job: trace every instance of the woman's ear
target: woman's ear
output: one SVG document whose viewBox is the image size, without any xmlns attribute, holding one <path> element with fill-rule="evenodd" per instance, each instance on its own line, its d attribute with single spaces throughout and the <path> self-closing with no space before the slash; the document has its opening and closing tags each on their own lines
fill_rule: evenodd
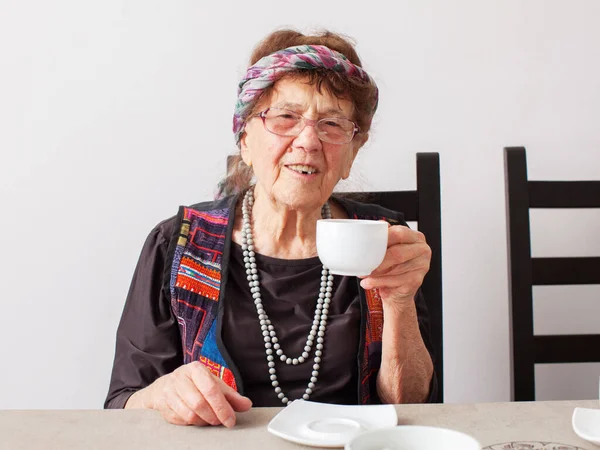
<svg viewBox="0 0 600 450">
<path fill-rule="evenodd" d="M 347 165 L 344 169 L 342 176 L 343 181 L 348 178 L 350 174 L 351 168 L 360 148 L 367 142 L 368 138 L 368 133 L 357 135 L 353 141 L 351 151 L 352 153 Z"/>
<path fill-rule="evenodd" d="M 358 153 L 358 150 L 368 141 L 369 137 L 369 133 L 361 133 L 356 136 L 355 141 L 356 139 L 356 146 L 355 153 Z"/>
<path fill-rule="evenodd" d="M 247 135 L 246 131 L 244 131 L 240 139 L 240 153 L 243 161 L 250 167 L 252 166 L 252 162 L 249 148 L 246 141 Z"/>
</svg>

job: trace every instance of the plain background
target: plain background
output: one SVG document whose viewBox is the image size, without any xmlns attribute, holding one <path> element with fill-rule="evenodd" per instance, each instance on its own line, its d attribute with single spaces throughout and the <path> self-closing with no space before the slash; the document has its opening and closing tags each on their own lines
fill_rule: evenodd
<svg viewBox="0 0 600 450">
<path fill-rule="evenodd" d="M 305 31 L 326 28 L 354 37 L 364 66 L 380 85 L 381 100 L 369 143 L 362 149 L 346 189 L 409 189 L 415 186 L 415 152 L 440 151 L 442 172 L 444 309 L 446 401 L 452 402 L 504 401 L 510 398 L 505 204 L 502 149 L 506 146 L 526 145 L 531 179 L 600 179 L 600 1 L 533 0 L 373 1 L 232 2 L 127 0 L 83 1 L 0 0 L 0 249 L 1 306 L 0 323 L 0 408 L 100 408 L 106 393 L 113 356 L 115 332 L 134 267 L 146 235 L 156 223 L 176 213 L 178 205 L 211 199 L 225 166 L 225 156 L 235 150 L 230 124 L 238 84 L 253 46 L 270 31 L 287 26 Z M 534 256 L 599 255 L 599 212 L 538 211 L 532 215 Z M 598 285 L 584 288 L 548 288 L 535 290 L 537 333 L 600 332 Z M 598 398 L 599 365 L 538 367 L 539 398 Z"/>
</svg>

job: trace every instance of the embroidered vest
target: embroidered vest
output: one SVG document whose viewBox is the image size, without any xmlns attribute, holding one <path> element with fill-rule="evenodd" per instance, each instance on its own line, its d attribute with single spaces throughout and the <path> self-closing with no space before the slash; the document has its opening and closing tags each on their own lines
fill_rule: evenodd
<svg viewBox="0 0 600 450">
<path fill-rule="evenodd" d="M 227 362 L 228 357 L 217 335 L 219 304 L 222 300 L 221 281 L 224 272 L 223 259 L 226 243 L 230 242 L 231 236 L 227 236 L 232 204 L 224 208 L 201 211 L 193 208 L 183 208 L 181 226 L 173 257 L 170 280 L 171 306 L 179 325 L 185 364 L 196 360 L 208 368 L 211 372 L 233 388 L 239 390 L 240 380 L 236 380 L 237 369 Z M 383 324 L 382 302 L 376 290 L 365 291 L 359 287 L 361 299 L 362 320 L 361 355 L 359 369 L 359 401 L 363 404 L 372 403 L 376 377 L 381 363 L 381 347 Z M 367 217 L 353 214 L 353 218 L 372 219 L 380 219 L 383 217 Z"/>
</svg>

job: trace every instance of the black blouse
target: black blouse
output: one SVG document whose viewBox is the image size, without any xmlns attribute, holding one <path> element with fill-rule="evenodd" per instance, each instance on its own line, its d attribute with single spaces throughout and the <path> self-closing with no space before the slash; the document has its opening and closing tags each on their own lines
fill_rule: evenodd
<svg viewBox="0 0 600 450">
<path fill-rule="evenodd" d="M 318 257 L 296 260 L 279 259 L 256 254 L 256 262 L 260 280 L 262 303 L 275 329 L 282 350 L 290 357 L 297 357 L 302 353 L 313 322 L 320 285 L 322 265 Z M 255 406 L 283 406 L 274 391 L 270 381 L 262 333 L 255 305 L 248 286 L 241 247 L 234 242 L 225 297 L 225 309 L 223 323 L 223 338 L 225 346 L 241 374 L 245 394 L 252 400 Z M 360 304 L 356 279 L 334 275 L 334 290 L 329 309 L 327 325 L 317 384 L 310 399 L 327 403 L 358 404 L 357 360 L 360 324 Z M 301 365 L 288 365 L 275 358 L 277 376 L 283 391 L 290 400 L 302 397 L 309 381 L 313 368 L 314 346 L 309 358 Z"/>
<path fill-rule="evenodd" d="M 133 278 L 117 333 L 115 358 L 109 390 L 104 407 L 109 408 L 123 408 L 130 395 L 183 364 L 182 345 L 177 322 L 171 311 L 169 294 L 162 289 L 168 242 L 176 224 L 176 219 L 172 218 L 158 225 L 149 235 L 142 250 Z M 296 260 L 285 260 L 257 254 L 256 259 L 260 279 L 263 304 L 275 328 L 281 347 L 288 356 L 296 357 L 302 353 L 313 319 L 319 289 L 322 266 L 318 257 Z M 244 394 L 252 400 L 254 406 L 282 406 L 270 382 L 262 334 L 255 306 L 247 284 L 241 247 L 232 242 L 232 254 L 224 297 L 223 342 L 241 375 Z M 352 277 L 334 276 L 334 287 L 318 380 L 310 400 L 352 405 L 358 402 L 357 358 L 360 328 L 360 304 L 356 280 Z M 305 363 L 295 366 L 286 364 L 276 359 L 277 377 L 283 390 L 290 400 L 302 397 L 311 376 L 315 347 Z"/>
</svg>

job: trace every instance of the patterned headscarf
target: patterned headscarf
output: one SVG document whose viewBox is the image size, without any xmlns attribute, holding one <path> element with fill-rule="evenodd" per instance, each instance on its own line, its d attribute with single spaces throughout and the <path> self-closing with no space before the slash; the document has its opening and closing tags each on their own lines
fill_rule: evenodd
<svg viewBox="0 0 600 450">
<path fill-rule="evenodd" d="M 262 58 L 247 70 L 245 77 L 240 82 L 238 88 L 238 98 L 235 108 L 233 120 L 233 130 L 238 147 L 243 133 L 247 117 L 253 105 L 253 100 L 262 93 L 265 89 L 273 84 L 286 73 L 294 70 L 303 69 L 313 70 L 323 68 L 345 74 L 350 77 L 355 77 L 375 85 L 371 77 L 359 66 L 354 65 L 345 55 L 321 45 L 300 45 L 281 50 Z M 377 107 L 377 98 L 374 106 Z"/>
</svg>

